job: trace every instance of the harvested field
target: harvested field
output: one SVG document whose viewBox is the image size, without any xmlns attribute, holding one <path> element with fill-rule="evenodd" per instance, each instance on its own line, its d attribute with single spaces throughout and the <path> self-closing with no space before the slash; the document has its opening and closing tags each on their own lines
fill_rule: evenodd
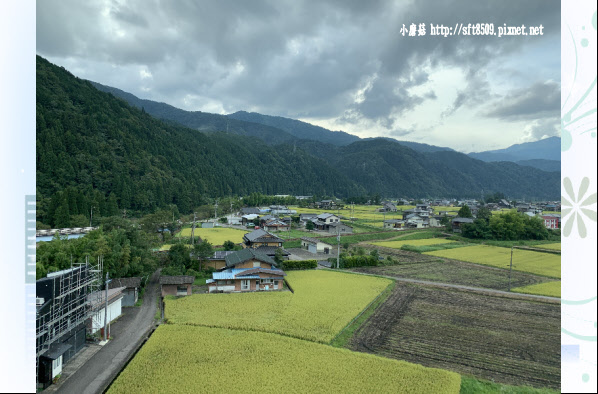
<svg viewBox="0 0 598 394">
<path fill-rule="evenodd" d="M 436 261 L 373 267 L 362 267 L 351 269 L 351 271 L 390 276 L 400 278 L 406 278 L 453 284 L 475 287 L 480 287 L 499 290 L 508 290 L 509 282 L 508 275 L 508 271 L 491 267 L 487 267 L 453 260 L 442 262 Z M 522 272 L 512 271 L 511 287 L 524 287 L 552 281 L 552 279 Z"/>
<path fill-rule="evenodd" d="M 509 269 L 511 252 L 510 248 L 482 245 L 470 246 L 457 249 L 440 250 L 426 253 L 428 255 L 453 259 L 492 266 L 505 269 Z M 520 271 L 557 278 L 561 277 L 561 259 L 559 255 L 519 249 L 515 249 L 513 253 L 513 270 Z"/>
<path fill-rule="evenodd" d="M 454 242 L 443 238 L 417 239 L 415 240 L 403 240 L 399 239 L 391 241 L 372 242 L 372 245 L 374 245 L 391 248 L 398 249 L 405 245 L 420 246 L 435 245 L 448 243 L 452 243 Z"/>
<path fill-rule="evenodd" d="M 451 290 L 409 284 L 397 283 L 392 295 L 356 332 L 348 345 L 351 349 L 453 371 L 503 383 L 560 389 L 560 305 Z"/>
</svg>

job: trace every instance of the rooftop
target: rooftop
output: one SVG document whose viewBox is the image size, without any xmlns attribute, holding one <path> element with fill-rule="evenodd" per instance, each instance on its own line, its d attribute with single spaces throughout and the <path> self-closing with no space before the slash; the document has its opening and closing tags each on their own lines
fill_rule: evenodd
<svg viewBox="0 0 598 394">
<path fill-rule="evenodd" d="M 178 276 L 160 276 L 159 284 L 170 284 L 174 285 L 185 284 L 191 284 L 195 281 L 195 277 L 191 276 L 182 275 Z"/>
</svg>

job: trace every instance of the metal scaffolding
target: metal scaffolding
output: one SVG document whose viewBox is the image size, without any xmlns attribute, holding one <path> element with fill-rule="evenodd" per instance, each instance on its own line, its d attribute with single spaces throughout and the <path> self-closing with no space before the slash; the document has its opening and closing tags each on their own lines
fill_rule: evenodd
<svg viewBox="0 0 598 394">
<path fill-rule="evenodd" d="M 101 289 L 102 281 L 103 258 L 98 258 L 97 264 L 91 265 L 86 257 L 86 263 L 74 265 L 69 269 L 50 274 L 44 279 L 51 278 L 52 300 L 44 300 L 36 312 L 36 379 L 39 379 L 39 371 L 40 357 L 49 350 L 51 345 L 90 317 L 90 306 L 89 293 L 94 289 Z M 49 308 L 44 306 L 49 302 Z"/>
</svg>

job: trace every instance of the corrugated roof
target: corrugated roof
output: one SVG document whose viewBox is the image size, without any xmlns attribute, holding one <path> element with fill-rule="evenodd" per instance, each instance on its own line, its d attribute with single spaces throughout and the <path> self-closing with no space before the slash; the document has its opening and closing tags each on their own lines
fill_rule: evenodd
<svg viewBox="0 0 598 394">
<path fill-rule="evenodd" d="M 105 301 L 106 291 L 104 290 L 99 291 L 88 294 L 88 301 L 90 302 L 92 309 L 100 308 L 104 307 L 106 300 Z M 119 288 L 108 289 L 108 304 L 110 304 L 122 296 L 122 292 L 126 287 L 117 287 Z"/>
<path fill-rule="evenodd" d="M 117 288 L 119 287 L 132 288 L 136 288 L 140 286 L 141 282 L 141 277 L 130 277 L 128 278 L 118 278 L 112 279 L 112 280 L 109 284 L 109 289 Z"/>
<path fill-rule="evenodd" d="M 194 282 L 195 278 L 194 276 L 190 276 L 183 275 L 179 276 L 160 276 L 159 284 L 172 284 L 176 285 L 183 284 L 191 284 Z"/>
<path fill-rule="evenodd" d="M 316 238 L 306 237 L 301 237 L 301 240 L 304 240 L 311 243 L 323 243 L 329 245 L 331 245 L 330 244 L 321 240 Z"/>
<path fill-rule="evenodd" d="M 54 360 L 58 359 L 61 355 L 63 355 L 66 351 L 72 347 L 72 345 L 64 343 L 56 343 L 56 342 L 51 344 L 48 350 L 43 356 L 49 359 Z"/>
</svg>

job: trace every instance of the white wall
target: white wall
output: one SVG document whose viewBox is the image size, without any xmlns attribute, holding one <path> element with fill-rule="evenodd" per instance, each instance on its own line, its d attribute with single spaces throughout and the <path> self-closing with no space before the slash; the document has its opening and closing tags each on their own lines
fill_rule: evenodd
<svg viewBox="0 0 598 394">
<path fill-rule="evenodd" d="M 122 314 L 122 297 L 108 305 L 108 322 L 112 322 L 116 318 Z M 104 322 L 105 308 L 102 308 L 92 316 L 92 334 L 98 331 L 104 327 Z"/>
</svg>

